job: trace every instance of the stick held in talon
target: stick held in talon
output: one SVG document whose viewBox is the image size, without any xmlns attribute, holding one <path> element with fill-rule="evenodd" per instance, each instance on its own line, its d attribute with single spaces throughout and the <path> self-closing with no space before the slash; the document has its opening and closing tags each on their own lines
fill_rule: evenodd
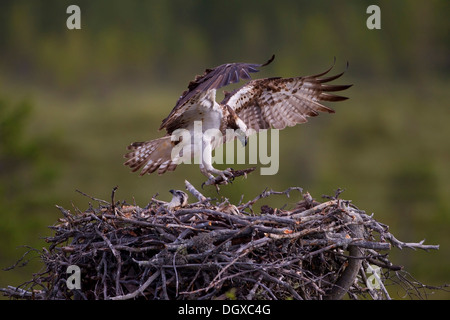
<svg viewBox="0 0 450 320">
<path fill-rule="evenodd" d="M 229 177 L 224 177 L 223 175 L 219 175 L 215 177 L 210 177 L 207 181 L 202 184 L 202 188 L 206 185 L 225 185 L 229 183 L 232 183 L 236 177 L 242 176 L 247 177 L 247 173 L 248 174 L 254 171 L 255 171 L 256 167 L 252 167 L 250 168 L 239 170 L 235 170 L 231 168 L 229 168 L 225 171 L 229 174 Z"/>
</svg>

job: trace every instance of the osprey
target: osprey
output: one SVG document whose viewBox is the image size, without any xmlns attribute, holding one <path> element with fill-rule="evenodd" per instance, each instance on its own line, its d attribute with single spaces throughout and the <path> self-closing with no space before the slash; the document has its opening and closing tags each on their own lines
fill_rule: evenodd
<svg viewBox="0 0 450 320">
<path fill-rule="evenodd" d="M 173 171 L 180 162 L 180 156 L 192 156 L 190 155 L 174 155 L 173 151 L 175 147 L 179 148 L 180 144 L 190 146 L 191 154 L 201 151 L 200 171 L 209 178 L 206 184 L 217 184 L 215 175 L 222 178 L 224 183 L 233 176 L 231 169 L 221 170 L 215 169 L 211 164 L 212 150 L 228 139 L 193 139 L 186 141 L 181 138 L 174 139 L 174 133 L 179 129 L 184 129 L 195 136 L 195 123 L 201 122 L 201 134 L 210 129 L 219 130 L 225 138 L 227 130 L 232 129 L 237 132 L 236 136 L 245 145 L 248 134 L 259 130 L 272 128 L 279 129 L 307 122 L 307 118 L 317 116 L 319 112 L 334 113 L 334 110 L 321 104 L 320 101 L 341 101 L 348 98 L 329 93 L 347 89 L 352 85 L 331 85 L 327 83 L 340 77 L 345 72 L 332 76 L 324 77 L 334 66 L 322 73 L 311 76 L 286 78 L 276 77 L 252 80 L 250 74 L 257 72 L 259 68 L 267 65 L 273 61 L 273 56 L 265 64 L 235 63 L 224 64 L 212 69 L 206 69 L 203 75 L 196 76 L 194 80 L 189 83 L 188 88 L 180 97 L 170 114 L 163 120 L 159 130 L 165 129 L 167 133 L 164 137 L 144 142 L 135 142 L 128 146 L 129 152 L 124 155 L 127 160 L 124 164 L 130 167 L 134 172 L 142 168 L 140 175 L 156 172 L 161 175 L 167 171 Z M 239 82 L 241 79 L 250 80 L 247 84 L 232 92 L 225 92 L 225 97 L 220 103 L 216 102 L 216 90 L 230 84 Z"/>
<path fill-rule="evenodd" d="M 167 206 L 168 209 L 171 210 L 182 207 L 186 206 L 188 203 L 188 195 L 184 192 L 180 190 L 172 190 L 174 189 L 168 191 L 173 195 L 171 202 L 168 203 Z"/>
</svg>

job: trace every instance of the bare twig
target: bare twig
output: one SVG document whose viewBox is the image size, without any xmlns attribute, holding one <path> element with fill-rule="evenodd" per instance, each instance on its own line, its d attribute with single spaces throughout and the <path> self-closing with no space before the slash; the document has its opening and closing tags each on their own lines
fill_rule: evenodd
<svg viewBox="0 0 450 320">
<path fill-rule="evenodd" d="M 111 300 L 127 300 L 136 298 L 139 294 L 144 294 L 144 292 L 150 285 L 155 279 L 157 279 L 160 274 L 160 271 L 158 270 L 149 277 L 145 283 L 136 290 L 134 292 L 124 295 L 112 297 Z"/>
</svg>

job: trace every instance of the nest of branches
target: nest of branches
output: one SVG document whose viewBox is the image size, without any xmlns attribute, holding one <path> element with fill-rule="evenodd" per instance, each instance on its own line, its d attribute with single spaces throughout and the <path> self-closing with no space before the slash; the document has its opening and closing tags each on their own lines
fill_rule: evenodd
<svg viewBox="0 0 450 320">
<path fill-rule="evenodd" d="M 399 266 L 392 264 L 388 254 L 392 247 L 430 250 L 439 246 L 400 242 L 388 231 L 388 227 L 354 206 L 351 202 L 330 196 L 321 203 L 312 199 L 308 193 L 303 194 L 301 188 L 290 188 L 283 192 L 265 191 L 253 200 L 235 205 L 228 202 L 207 199 L 186 180 L 186 188 L 198 201 L 179 208 L 170 208 L 167 203 L 153 198 L 147 206 L 143 207 L 114 200 L 114 188 L 111 202 L 89 197 L 95 202 L 85 212 L 76 208 L 71 211 L 58 207 L 63 216 L 58 223 L 50 227 L 55 234 L 45 239 L 50 245 L 38 253 L 45 266 L 42 271 L 33 275 L 33 279 L 20 286 L 1 289 L 7 296 L 24 299 L 110 299 L 114 300 L 143 299 L 339 299 L 347 294 L 352 299 L 370 298 L 375 299 L 391 299 L 386 286 L 397 282 L 409 295 L 420 295 L 426 286 L 418 282 Z M 295 192 L 301 200 L 294 209 L 286 210 L 257 205 L 259 200 L 278 194 L 290 195 Z M 69 266 L 77 266 L 81 272 L 79 289 L 68 285 Z"/>
</svg>

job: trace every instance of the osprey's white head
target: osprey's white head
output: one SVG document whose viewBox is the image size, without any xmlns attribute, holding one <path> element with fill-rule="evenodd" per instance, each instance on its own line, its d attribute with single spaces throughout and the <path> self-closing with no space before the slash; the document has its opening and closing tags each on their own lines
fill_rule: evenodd
<svg viewBox="0 0 450 320">
<path fill-rule="evenodd" d="M 188 203 L 188 195 L 184 192 L 180 190 L 169 190 L 169 192 L 173 195 L 172 199 L 170 203 L 168 203 L 167 207 L 172 210 L 173 209 L 179 207 L 183 207 L 187 205 Z"/>
</svg>

